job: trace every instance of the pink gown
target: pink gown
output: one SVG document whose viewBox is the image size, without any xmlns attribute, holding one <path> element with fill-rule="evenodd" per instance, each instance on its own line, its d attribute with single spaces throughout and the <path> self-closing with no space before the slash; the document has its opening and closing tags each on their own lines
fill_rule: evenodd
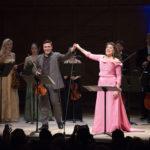
<svg viewBox="0 0 150 150">
<path fill-rule="evenodd" d="M 119 93 L 119 95 L 117 99 L 114 99 L 113 95 L 114 91 L 108 91 L 106 97 L 106 132 L 112 132 L 116 129 L 119 129 L 123 131 L 131 131 L 131 127 L 127 117 L 125 108 L 122 100 L 121 93 Z M 87 57 L 94 60 L 99 62 L 100 71 L 99 76 L 98 86 L 116 86 L 117 84 L 121 84 L 121 73 L 122 63 L 118 60 L 113 60 L 107 61 L 107 62 L 103 59 L 104 55 L 99 55 L 91 54 L 89 51 L 87 55 Z M 102 91 L 98 91 L 97 93 L 97 97 L 95 109 L 94 123 L 93 125 L 92 132 L 97 133 L 105 132 L 104 131 L 104 92 Z"/>
</svg>

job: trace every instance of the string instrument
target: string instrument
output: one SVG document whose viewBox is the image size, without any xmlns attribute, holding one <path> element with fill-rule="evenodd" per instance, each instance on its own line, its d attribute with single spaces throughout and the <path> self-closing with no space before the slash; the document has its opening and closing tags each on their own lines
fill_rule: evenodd
<svg viewBox="0 0 150 150">
<path fill-rule="evenodd" d="M 124 63 L 125 62 L 136 54 L 136 52 L 134 52 L 131 54 L 126 58 L 121 62 Z"/>
<path fill-rule="evenodd" d="M 38 87 L 36 85 L 35 90 L 35 95 L 39 95 L 38 94 L 42 96 L 46 95 L 47 91 L 47 90 L 44 86 L 43 84 L 39 84 Z"/>
<path fill-rule="evenodd" d="M 144 100 L 144 105 L 146 109 L 150 110 L 150 92 L 147 92 Z M 150 79 L 148 82 L 148 86 L 150 86 Z"/>
<path fill-rule="evenodd" d="M 19 88 L 20 86 L 19 75 L 16 69 L 15 68 L 12 74 L 12 80 L 11 87 L 15 89 Z"/>
<path fill-rule="evenodd" d="M 20 87 L 19 75 L 16 69 L 14 69 L 12 75 L 12 80 L 11 87 L 14 89 L 16 89 Z M 21 63 L 16 66 L 19 66 L 23 64 L 25 63 Z"/>
<path fill-rule="evenodd" d="M 122 63 L 124 63 L 136 54 L 136 52 L 134 52 L 131 54 L 122 61 Z M 122 98 L 124 105 L 126 104 L 127 100 L 125 96 L 125 93 L 121 92 Z M 122 81 L 126 81 L 124 84 L 127 83 L 125 84 L 129 84 L 127 82 L 123 77 L 123 73 L 122 75 Z M 123 80 L 123 79 L 124 79 L 125 80 Z"/>
<path fill-rule="evenodd" d="M 144 105 L 146 109 L 150 110 L 150 93 L 148 92 L 145 97 L 144 101 Z"/>
<path fill-rule="evenodd" d="M 71 92 L 70 90 L 70 99 L 74 101 L 75 101 L 81 98 L 81 93 L 80 95 L 78 88 L 79 90 L 79 86 L 78 83 L 71 83 L 70 88 Z"/>
<path fill-rule="evenodd" d="M 47 90 L 44 86 L 43 84 L 38 84 L 40 85 L 35 84 L 35 95 L 38 95 L 45 96 L 47 92 Z M 39 68 L 37 68 L 36 64 L 32 61 L 33 64 L 36 70 L 36 71 L 41 72 L 41 69 Z M 36 80 L 39 80 L 38 77 L 39 76 L 36 76 Z"/>
<path fill-rule="evenodd" d="M 144 88 L 147 87 L 149 87 L 150 85 L 150 81 L 149 76 L 150 64 L 148 60 L 148 64 L 146 66 L 142 66 L 143 68 L 143 70 L 139 78 L 141 81 Z M 144 107 L 149 110 L 150 110 L 150 92 L 146 92 L 146 94 L 144 100 Z M 145 80 L 142 80 L 143 79 Z"/>
</svg>

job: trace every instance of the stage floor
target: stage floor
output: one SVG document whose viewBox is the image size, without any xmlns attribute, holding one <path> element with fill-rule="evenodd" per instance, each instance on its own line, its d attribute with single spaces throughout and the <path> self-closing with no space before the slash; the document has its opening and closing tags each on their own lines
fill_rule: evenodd
<svg viewBox="0 0 150 150">
<path fill-rule="evenodd" d="M 131 121 L 137 123 L 137 125 L 131 125 L 132 127 L 138 129 L 143 130 L 143 132 L 124 132 L 125 136 L 138 137 L 144 140 L 145 141 L 149 142 L 150 134 L 150 124 L 149 124 L 145 121 L 141 121 L 139 116 L 132 116 L 131 119 Z M 87 124 L 89 126 L 90 130 L 90 131 L 92 131 L 93 117 L 92 115 L 85 115 L 83 118 L 83 122 L 78 121 L 75 123 L 74 123 L 71 121 L 67 121 L 66 124 L 65 131 L 66 135 L 71 135 L 73 131 L 74 127 L 76 124 L 83 125 Z M 18 121 L 20 122 L 13 123 L 11 124 L 12 130 L 17 129 L 15 128 L 20 128 L 24 130 L 27 136 L 30 136 L 30 133 L 36 130 L 36 123 L 32 124 L 28 123 L 25 123 L 25 121 Z M 64 129 L 58 129 L 58 127 L 55 121 L 49 121 L 49 130 L 50 130 L 52 134 L 59 133 L 64 133 Z M 106 135 L 102 134 L 95 135 L 91 132 L 92 135 L 93 134 L 96 141 L 107 142 L 111 142 L 111 137 L 105 134 Z M 0 134 L 1 136 L 4 128 L 4 126 L 6 124 L 0 124 Z M 37 132 L 34 136 L 34 138 L 39 136 Z M 39 127 L 41 126 L 41 122 L 39 122 Z"/>
</svg>

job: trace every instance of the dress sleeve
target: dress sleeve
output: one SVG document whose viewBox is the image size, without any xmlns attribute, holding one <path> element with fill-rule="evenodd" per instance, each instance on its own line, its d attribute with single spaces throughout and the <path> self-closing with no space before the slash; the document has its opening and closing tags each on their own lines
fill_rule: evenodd
<svg viewBox="0 0 150 150">
<path fill-rule="evenodd" d="M 94 54 L 93 54 L 90 52 L 89 51 L 86 55 L 86 57 L 87 57 L 93 60 L 98 61 L 99 61 L 102 55 Z"/>
<path fill-rule="evenodd" d="M 122 71 L 122 63 L 120 61 L 116 61 L 118 62 L 115 62 L 115 66 L 117 79 L 117 85 L 121 86 L 119 85 L 121 85 Z"/>
</svg>

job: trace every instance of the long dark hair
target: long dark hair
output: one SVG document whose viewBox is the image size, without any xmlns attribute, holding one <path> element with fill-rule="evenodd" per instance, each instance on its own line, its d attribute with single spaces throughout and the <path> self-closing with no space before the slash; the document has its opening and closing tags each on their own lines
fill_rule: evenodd
<svg viewBox="0 0 150 150">
<path fill-rule="evenodd" d="M 122 60 L 120 53 L 118 51 L 114 42 L 107 42 L 106 45 L 106 47 L 109 45 L 113 46 L 114 50 L 114 54 L 113 57 L 116 58 L 118 58 L 121 62 Z"/>
</svg>

